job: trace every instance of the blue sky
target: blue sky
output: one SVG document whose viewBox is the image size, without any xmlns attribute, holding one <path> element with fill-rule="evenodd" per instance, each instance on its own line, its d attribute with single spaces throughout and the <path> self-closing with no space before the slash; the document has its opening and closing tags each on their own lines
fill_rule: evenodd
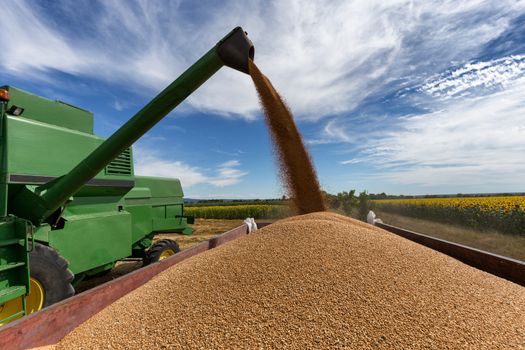
<svg viewBox="0 0 525 350">
<path fill-rule="evenodd" d="M 3 0 L 0 44 L 1 84 L 11 85 L 54 99 L 63 100 L 95 112 L 95 133 L 107 137 L 235 26 L 241 25 L 255 44 L 255 61 L 289 103 L 317 168 L 322 187 L 331 193 L 352 189 L 399 194 L 419 194 L 524 191 L 525 155 L 525 1 L 299 1 L 58 1 Z M 181 178 L 187 198 L 270 198 L 282 195 L 267 133 L 250 77 L 225 67 L 133 146 L 138 174 Z"/>
</svg>

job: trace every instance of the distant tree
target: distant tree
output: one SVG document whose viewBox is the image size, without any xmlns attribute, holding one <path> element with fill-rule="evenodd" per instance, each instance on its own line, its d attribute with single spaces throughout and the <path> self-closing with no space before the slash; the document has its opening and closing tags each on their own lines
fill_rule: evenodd
<svg viewBox="0 0 525 350">
<path fill-rule="evenodd" d="M 364 191 L 360 193 L 358 198 L 359 206 L 358 218 L 361 220 L 366 222 L 367 216 L 368 213 L 370 209 L 369 198 L 367 191 Z"/>
<path fill-rule="evenodd" d="M 324 203 L 331 209 L 338 210 L 340 206 L 340 204 L 336 196 L 325 191 L 321 191 L 321 194 L 323 198 Z"/>
<path fill-rule="evenodd" d="M 370 200 L 383 199 L 392 198 L 396 198 L 396 196 L 390 196 L 388 195 L 384 192 L 383 192 L 379 194 L 373 194 L 371 193 L 368 195 Z"/>
<path fill-rule="evenodd" d="M 337 194 L 337 197 L 340 205 L 340 209 L 347 215 L 351 213 L 352 209 L 353 208 L 357 206 L 358 201 L 355 195 L 355 190 L 351 190 L 348 192 L 344 191 L 342 192 Z"/>
</svg>

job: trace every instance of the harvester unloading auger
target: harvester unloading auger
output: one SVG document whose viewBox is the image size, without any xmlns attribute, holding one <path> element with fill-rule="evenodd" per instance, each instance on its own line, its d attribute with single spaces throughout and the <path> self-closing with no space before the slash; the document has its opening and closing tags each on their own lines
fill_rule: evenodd
<svg viewBox="0 0 525 350">
<path fill-rule="evenodd" d="M 2 174 L 0 209 L 0 325 L 59 301 L 74 294 L 73 285 L 86 277 L 104 273 L 110 270 L 118 260 L 130 257 L 143 258 L 147 263 L 161 259 L 178 251 L 175 241 L 163 240 L 152 247 L 152 239 L 157 232 L 178 230 L 183 233 L 192 233 L 187 223 L 193 219 L 184 215 L 182 192 L 179 180 L 173 180 L 134 176 L 130 146 L 193 92 L 224 65 L 248 74 L 248 60 L 254 57 L 253 45 L 242 29 L 238 26 L 105 141 L 93 135 L 93 121 L 91 113 L 61 102 L 47 100 L 11 87 L 3 87 L 0 91 L 0 142 Z"/>
</svg>

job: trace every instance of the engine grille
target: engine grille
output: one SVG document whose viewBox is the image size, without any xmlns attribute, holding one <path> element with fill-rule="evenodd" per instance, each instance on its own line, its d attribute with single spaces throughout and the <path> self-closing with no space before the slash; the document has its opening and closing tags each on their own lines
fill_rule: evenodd
<svg viewBox="0 0 525 350">
<path fill-rule="evenodd" d="M 131 149 L 128 148 L 115 158 L 111 163 L 106 166 L 105 171 L 106 175 L 132 175 Z"/>
</svg>

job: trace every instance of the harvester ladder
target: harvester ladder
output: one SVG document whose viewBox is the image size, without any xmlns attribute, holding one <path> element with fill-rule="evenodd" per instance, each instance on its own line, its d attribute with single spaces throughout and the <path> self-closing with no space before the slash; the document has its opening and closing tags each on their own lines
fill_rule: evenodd
<svg viewBox="0 0 525 350">
<path fill-rule="evenodd" d="M 28 230 L 32 227 L 23 220 L 15 219 L 10 218 L 0 225 L 0 315 L 3 315 L 0 319 L 0 325 L 25 315 L 27 310 L 26 307 L 26 296 L 29 291 L 30 280 L 29 275 L 28 250 Z M 8 302 L 16 301 L 19 297 L 22 308 L 9 315 L 2 314 Z"/>
</svg>

